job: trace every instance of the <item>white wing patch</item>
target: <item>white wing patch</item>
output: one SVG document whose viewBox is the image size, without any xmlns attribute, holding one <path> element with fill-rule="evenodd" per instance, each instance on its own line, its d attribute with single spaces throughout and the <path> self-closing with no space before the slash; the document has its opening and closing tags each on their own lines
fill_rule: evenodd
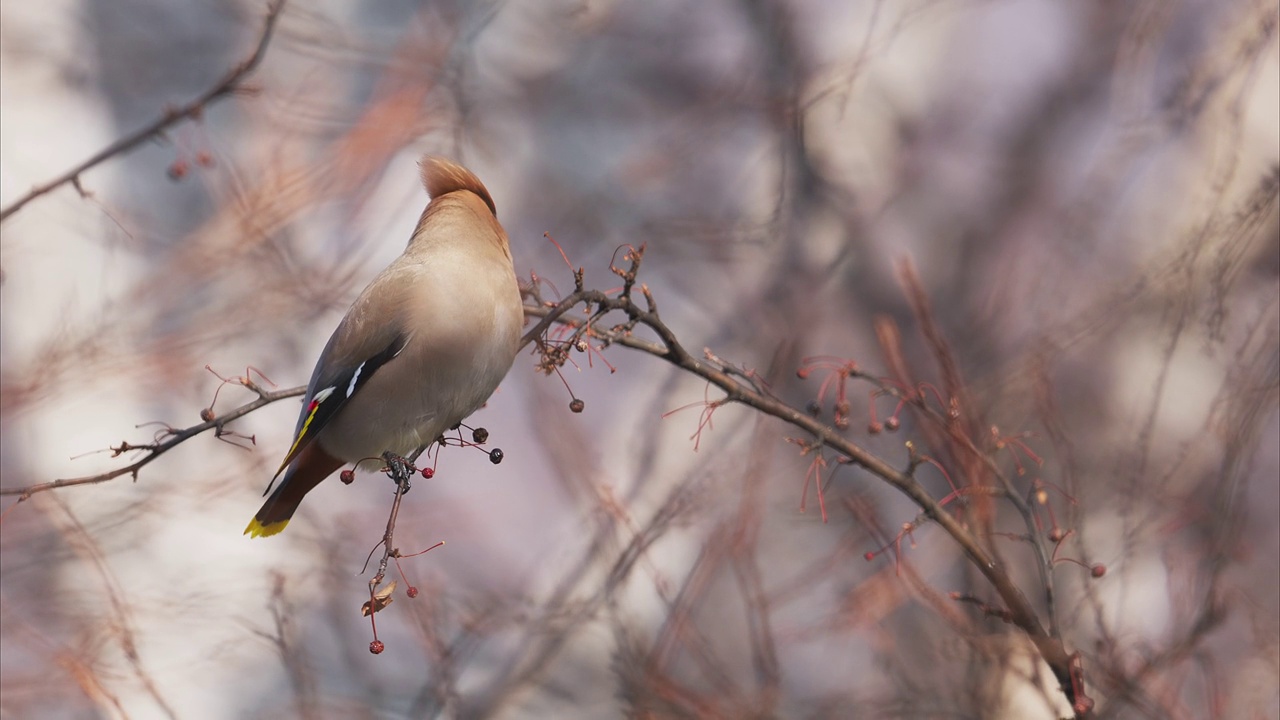
<svg viewBox="0 0 1280 720">
<path fill-rule="evenodd" d="M 349 399 L 355 391 L 358 380 L 363 369 L 366 363 L 362 362 L 356 369 L 350 381 L 346 391 L 346 397 Z"/>
</svg>

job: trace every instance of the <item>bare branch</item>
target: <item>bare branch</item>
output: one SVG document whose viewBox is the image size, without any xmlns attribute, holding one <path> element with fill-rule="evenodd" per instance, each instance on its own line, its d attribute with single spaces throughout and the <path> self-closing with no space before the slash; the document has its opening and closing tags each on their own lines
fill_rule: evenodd
<svg viewBox="0 0 1280 720">
<path fill-rule="evenodd" d="M 142 450 L 146 453 L 141 459 L 126 466 L 92 476 L 55 480 L 19 488 L 0 488 L 0 496 L 19 496 L 16 505 L 41 492 L 68 487 L 101 483 L 125 475 L 132 475 L 136 478 L 141 469 L 168 451 L 192 438 L 212 429 L 220 435 L 226 422 L 237 419 L 267 405 L 286 398 L 301 396 L 306 388 L 302 386 L 271 392 L 264 391 L 252 385 L 246 385 L 259 394 L 257 399 L 239 407 L 217 418 L 184 429 L 168 431 L 168 438 L 162 441 L 143 445 L 122 444 L 117 450 L 122 451 Z"/>
<path fill-rule="evenodd" d="M 727 394 L 723 402 L 739 403 L 781 420 L 815 437 L 815 442 L 845 456 L 847 461 L 862 467 L 908 496 L 923 512 L 923 516 L 937 523 L 960 547 L 983 576 L 987 578 L 1003 602 L 1010 622 L 1025 632 L 1054 673 L 1066 694 L 1075 702 L 1088 697 L 1072 683 L 1073 660 L 1061 641 L 1046 631 L 1031 604 L 1003 564 L 970 529 L 949 512 L 908 472 L 901 471 L 842 435 L 839 430 L 734 377 L 738 374 L 690 354 L 680 343 L 671 329 L 653 312 L 634 303 L 630 292 L 643 257 L 644 246 L 627 255 L 632 264 L 628 271 L 610 268 L 627 282 L 616 296 L 596 290 L 578 290 L 555 305 L 526 306 L 526 314 L 542 319 L 523 336 L 521 347 L 535 342 L 542 346 L 549 342 L 541 339 L 548 328 L 557 323 L 578 327 L 591 323 L 594 337 L 654 355 L 713 384 Z M 626 314 L 629 321 L 609 330 L 596 324 L 600 316 L 615 311 Z M 582 302 L 597 310 L 586 320 L 563 318 L 564 314 Z M 657 335 L 660 343 L 633 338 L 630 330 L 639 323 Z"/>
</svg>

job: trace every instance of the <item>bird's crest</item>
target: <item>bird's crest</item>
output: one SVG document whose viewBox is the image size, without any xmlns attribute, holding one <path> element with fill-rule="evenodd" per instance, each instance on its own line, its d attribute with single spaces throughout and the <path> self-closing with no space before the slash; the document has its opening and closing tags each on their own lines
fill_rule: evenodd
<svg viewBox="0 0 1280 720">
<path fill-rule="evenodd" d="M 421 178 L 429 196 L 434 199 L 448 193 L 463 190 L 469 191 L 479 196 L 485 203 L 496 218 L 496 207 L 487 189 L 477 176 L 463 166 L 444 158 L 432 156 L 424 156 L 420 163 Z"/>
</svg>

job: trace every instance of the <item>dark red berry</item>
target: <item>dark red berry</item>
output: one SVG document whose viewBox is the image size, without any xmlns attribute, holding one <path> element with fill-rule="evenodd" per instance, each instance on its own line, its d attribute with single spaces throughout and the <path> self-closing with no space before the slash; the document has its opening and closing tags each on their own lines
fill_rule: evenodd
<svg viewBox="0 0 1280 720">
<path fill-rule="evenodd" d="M 884 430 L 883 425 L 878 422 L 871 422 L 868 427 L 868 433 L 874 435 L 878 434 Z"/>
<path fill-rule="evenodd" d="M 796 373 L 797 377 L 801 379 L 807 379 L 810 373 L 809 369 L 805 368 L 799 368 Z"/>
<path fill-rule="evenodd" d="M 885 429 L 891 432 L 898 430 L 900 426 L 900 420 L 895 416 L 894 416 L 887 419 L 884 424 L 885 425 Z"/>
<path fill-rule="evenodd" d="M 867 562 L 874 560 L 875 556 L 875 552 L 869 551 L 864 554 L 864 560 L 869 561 Z"/>
<path fill-rule="evenodd" d="M 1096 564 L 1091 569 L 1091 573 L 1092 577 L 1097 578 L 1103 577 L 1107 571 L 1106 566 L 1101 564 Z"/>
<path fill-rule="evenodd" d="M 473 441 L 478 444 L 484 444 L 489 439 L 489 432 L 483 426 L 472 430 Z"/>
<path fill-rule="evenodd" d="M 416 598 L 419 593 L 418 587 L 414 586 L 409 586 L 406 591 L 407 596 L 411 599 Z"/>
<path fill-rule="evenodd" d="M 583 412 L 585 405 L 584 401 L 578 398 L 574 398 L 569 405 L 570 410 L 575 413 L 579 413 Z"/>
<path fill-rule="evenodd" d="M 385 647 L 384 643 L 379 640 L 375 640 L 370 643 L 369 649 L 372 654 L 380 654 L 384 651 Z"/>
<path fill-rule="evenodd" d="M 431 479 L 435 474 L 434 468 L 430 467 L 425 467 L 420 471 L 423 478 L 427 479 Z"/>
<path fill-rule="evenodd" d="M 354 471 L 350 469 L 345 469 L 340 474 L 340 478 L 341 482 L 348 485 L 353 483 L 354 479 Z"/>
<path fill-rule="evenodd" d="M 215 418 L 215 414 L 212 408 L 205 408 L 200 411 L 199 415 L 203 422 L 210 422 Z"/>
<path fill-rule="evenodd" d="M 489 452 L 490 462 L 496 465 L 501 463 L 504 457 L 503 451 L 499 448 L 495 448 Z"/>
</svg>

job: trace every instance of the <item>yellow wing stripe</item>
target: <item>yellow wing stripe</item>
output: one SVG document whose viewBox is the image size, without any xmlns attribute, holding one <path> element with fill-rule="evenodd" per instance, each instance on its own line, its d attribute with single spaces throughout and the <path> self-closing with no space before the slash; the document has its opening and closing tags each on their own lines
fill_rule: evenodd
<svg viewBox="0 0 1280 720">
<path fill-rule="evenodd" d="M 303 440 L 307 435 L 309 428 L 319 409 L 321 404 L 332 392 L 333 388 L 326 388 L 313 399 L 310 405 L 308 414 L 281 466 L 277 471 L 276 477 L 292 462 L 299 450 Z"/>
</svg>

